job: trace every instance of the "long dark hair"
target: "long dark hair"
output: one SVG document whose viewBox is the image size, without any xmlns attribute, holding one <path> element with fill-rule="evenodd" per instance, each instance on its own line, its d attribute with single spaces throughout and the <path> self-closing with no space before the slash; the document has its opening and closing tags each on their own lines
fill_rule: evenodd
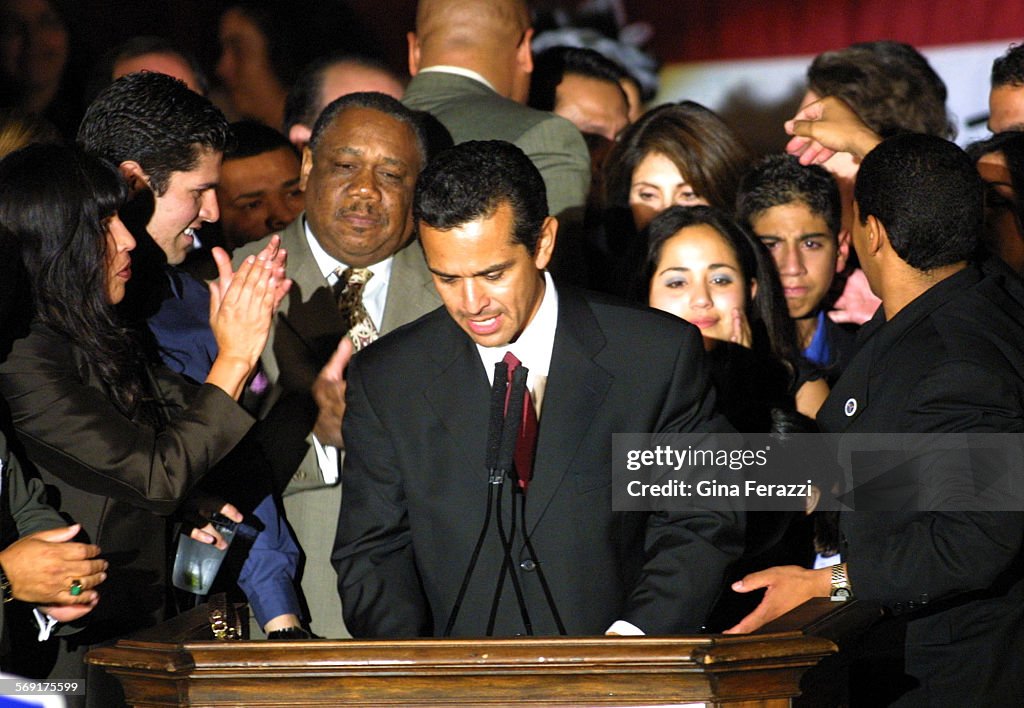
<svg viewBox="0 0 1024 708">
<path fill-rule="evenodd" d="M 726 213 L 713 207 L 701 206 L 688 207 L 674 206 L 657 215 L 648 227 L 648 249 L 644 272 L 644 283 L 650 283 L 658 264 L 664 244 L 682 229 L 697 225 L 707 225 L 719 233 L 736 255 L 744 283 L 747 289 L 746 314 L 752 333 L 753 349 L 772 355 L 787 367 L 791 377 L 795 376 L 799 355 L 794 325 L 789 316 L 777 270 L 773 259 L 758 240 L 754 238 Z M 749 296 L 750 288 L 756 278 L 757 290 L 753 297 Z"/>
<path fill-rule="evenodd" d="M 603 164 L 602 224 L 612 265 L 608 277 L 612 282 L 609 290 L 637 301 L 645 301 L 646 289 L 636 276 L 640 272 L 646 250 L 644 234 L 637 230 L 629 199 L 635 169 L 646 156 L 653 153 L 663 154 L 672 162 L 695 193 L 719 209 L 731 211 L 734 207 L 739 182 L 751 163 L 750 153 L 736 133 L 713 111 L 692 101 L 684 101 L 677 104 L 665 104 L 650 110 L 624 131 L 609 153 Z"/>
<path fill-rule="evenodd" d="M 126 200 L 126 184 L 113 166 L 75 147 L 34 144 L 10 154 L 0 162 L 0 239 L 5 253 L 20 253 L 20 262 L 2 264 L 7 273 L 23 267 L 31 297 L 31 317 L 71 340 L 98 370 L 109 391 L 109 396 L 124 413 L 131 414 L 142 398 L 142 364 L 131 334 L 116 321 L 113 306 L 107 301 L 107 239 L 104 221 L 115 214 Z"/>
<path fill-rule="evenodd" d="M 733 210 L 739 182 L 751 162 L 750 153 L 737 134 L 713 111 L 692 101 L 684 101 L 677 104 L 666 104 L 651 110 L 625 130 L 609 154 L 605 163 L 606 207 L 627 207 L 634 172 L 638 164 L 650 153 L 661 153 L 670 159 L 696 194 L 707 200 L 711 205 L 724 210 Z"/>
</svg>

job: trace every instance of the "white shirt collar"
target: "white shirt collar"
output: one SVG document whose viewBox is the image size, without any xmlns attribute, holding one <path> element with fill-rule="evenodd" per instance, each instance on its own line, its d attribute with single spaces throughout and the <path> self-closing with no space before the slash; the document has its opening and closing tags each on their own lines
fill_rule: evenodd
<svg viewBox="0 0 1024 708">
<path fill-rule="evenodd" d="M 367 267 L 374 275 L 367 282 L 363 292 L 363 302 L 371 319 L 379 330 L 381 326 L 387 291 L 393 264 L 394 255 Z M 311 253 L 320 271 L 332 289 L 339 279 L 335 271 L 339 267 L 348 267 L 345 263 L 339 261 L 325 251 L 311 231 L 308 221 L 304 217 L 304 230 Z"/>
<path fill-rule="evenodd" d="M 419 73 L 443 73 L 456 75 L 471 79 L 481 83 L 493 91 L 497 92 L 494 86 L 478 72 L 462 67 L 450 65 L 436 65 L 428 67 L 419 70 Z"/>
<path fill-rule="evenodd" d="M 536 377 L 547 377 L 549 373 L 558 318 L 558 296 L 551 275 L 545 271 L 545 291 L 540 305 L 535 315 L 515 342 L 501 347 L 487 347 L 476 345 L 489 381 L 493 383 L 494 364 L 502 360 L 507 352 L 511 351 L 529 370 L 528 385 L 533 389 Z"/>
</svg>

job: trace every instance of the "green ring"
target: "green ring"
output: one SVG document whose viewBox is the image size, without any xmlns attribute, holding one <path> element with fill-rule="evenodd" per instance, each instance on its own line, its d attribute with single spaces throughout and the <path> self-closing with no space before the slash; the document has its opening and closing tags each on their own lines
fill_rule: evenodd
<svg viewBox="0 0 1024 708">
<path fill-rule="evenodd" d="M 72 581 L 69 591 L 70 595 L 74 596 L 78 596 L 82 593 L 83 589 L 81 581 L 76 579 Z"/>
</svg>

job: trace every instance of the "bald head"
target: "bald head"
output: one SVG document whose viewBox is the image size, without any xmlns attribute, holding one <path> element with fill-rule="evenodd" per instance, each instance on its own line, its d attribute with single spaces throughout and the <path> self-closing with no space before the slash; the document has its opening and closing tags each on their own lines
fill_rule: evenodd
<svg viewBox="0 0 1024 708">
<path fill-rule="evenodd" d="M 480 73 L 503 95 L 525 102 L 532 62 L 530 54 L 530 40 L 532 33 L 528 8 L 524 0 L 419 0 L 417 11 L 416 32 L 409 35 L 409 71 L 414 77 L 420 69 L 438 65 L 451 65 L 466 68 Z"/>
</svg>

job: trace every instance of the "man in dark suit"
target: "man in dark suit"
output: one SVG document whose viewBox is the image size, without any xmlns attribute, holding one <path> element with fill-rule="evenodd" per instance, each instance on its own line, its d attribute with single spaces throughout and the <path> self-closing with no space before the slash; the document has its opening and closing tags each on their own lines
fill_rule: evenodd
<svg viewBox="0 0 1024 708">
<path fill-rule="evenodd" d="M 338 457 L 343 455 L 344 368 L 352 351 L 347 341 L 348 322 L 338 303 L 342 274 L 349 268 L 365 268 L 373 273 L 362 290 L 361 303 L 381 336 L 437 307 L 441 303 L 413 235 L 412 198 L 415 181 L 427 157 L 426 139 L 418 116 L 391 97 L 372 92 L 345 95 L 327 106 L 315 124 L 309 144 L 304 149 L 300 183 L 306 194 L 306 211 L 281 232 L 282 247 L 288 251 L 288 270 L 293 286 L 279 306 L 277 318 L 260 361 L 271 386 L 261 405 L 260 417 L 289 418 L 287 432 L 280 426 L 276 465 L 287 482 L 284 500 L 286 513 L 306 558 L 301 581 L 315 633 L 330 637 L 347 637 L 329 558 L 333 539 L 323 531 L 336 523 L 341 494 Z M 237 249 L 236 262 L 260 251 L 266 240 Z M 297 409 L 312 415 L 280 416 L 281 407 Z"/>
<path fill-rule="evenodd" d="M 448 129 L 454 142 L 495 139 L 510 141 L 522 149 L 540 170 L 547 190 L 549 210 L 565 224 L 566 219 L 580 221 L 590 182 L 590 159 L 582 134 L 566 119 L 527 107 L 532 59 L 530 43 L 533 32 L 526 3 L 520 0 L 419 0 L 415 32 L 409 33 L 409 71 L 412 78 L 402 102 L 411 107 L 431 113 Z"/>
<path fill-rule="evenodd" d="M 712 393 L 697 330 L 671 316 L 557 286 L 545 270 L 554 247 L 557 221 L 548 215 L 541 175 L 522 151 L 505 141 L 466 142 L 438 156 L 419 178 L 414 211 L 427 263 L 445 306 L 388 336 L 353 359 L 347 386 L 345 486 L 333 557 L 347 622 L 355 636 L 485 635 L 546 634 L 673 633 L 698 631 L 718 591 L 725 568 L 741 551 L 742 519 L 733 513 L 623 513 L 611 509 L 611 442 L 616 432 L 686 432 L 715 425 Z M 509 481 L 497 495 L 508 500 L 495 511 L 511 534 L 511 556 L 492 628 L 488 620 L 504 555 L 493 528 L 486 537 L 455 621 L 452 611 L 490 502 L 486 460 L 491 375 L 508 353 L 529 369 L 530 405 L 540 412 L 533 464 L 516 462 L 519 483 Z"/>
<path fill-rule="evenodd" d="M 904 135 L 882 142 L 864 157 L 856 182 L 852 239 L 864 271 L 883 305 L 861 332 L 858 350 L 817 417 L 825 433 L 1021 433 L 1024 429 L 1024 289 L 1015 277 L 970 265 L 983 224 L 982 184 L 969 159 L 958 147 L 934 136 Z M 1024 511 L 992 512 L 962 490 L 979 470 L 966 464 L 964 454 L 934 453 L 921 455 L 894 485 L 895 472 L 885 477 L 888 499 L 911 498 L 895 512 L 854 510 L 841 516 L 843 563 L 833 569 L 775 568 L 748 576 L 734 587 L 741 591 L 768 587 L 763 605 L 733 630 L 747 632 L 812 596 L 847 594 L 884 605 L 887 617 L 865 644 L 873 675 L 870 681 L 850 681 L 856 691 L 872 690 L 870 697 L 856 696 L 873 704 L 894 701 L 902 705 L 1021 705 L 1024 696 L 1024 557 Z M 853 468 L 853 483 L 864 490 L 864 469 Z M 1019 481 L 1020 469 L 1009 471 Z"/>
</svg>

